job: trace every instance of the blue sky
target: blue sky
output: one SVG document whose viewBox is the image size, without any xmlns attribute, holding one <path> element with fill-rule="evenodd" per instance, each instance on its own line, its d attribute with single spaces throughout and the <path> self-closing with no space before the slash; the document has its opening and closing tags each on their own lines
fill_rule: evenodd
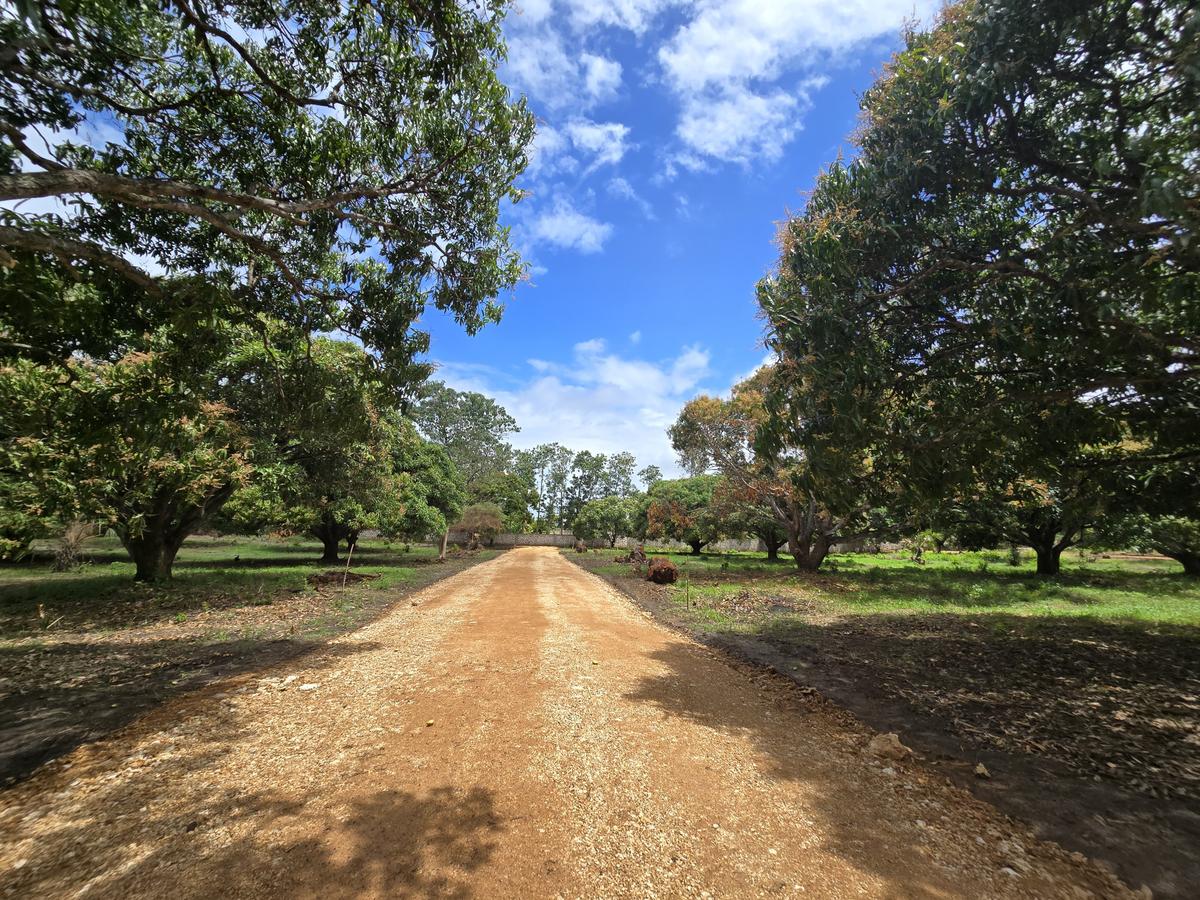
<svg viewBox="0 0 1200 900">
<path fill-rule="evenodd" d="M 527 94 L 539 122 L 532 163 L 521 183 L 529 196 L 504 216 L 531 269 L 531 279 L 508 298 L 504 321 L 470 338 L 443 316 L 427 315 L 439 377 L 459 389 L 479 390 L 497 398 L 521 424 L 518 447 L 549 441 L 600 452 L 633 451 L 641 462 L 677 470 L 665 431 L 685 401 L 702 392 L 724 392 L 765 358 L 753 286 L 776 262 L 775 231 L 789 210 L 798 210 L 820 169 L 843 150 L 858 118 L 857 100 L 897 46 L 905 20 L 929 21 L 933 4 L 879 0 L 700 0 L 691 3 L 666 0 L 521 0 L 505 25 L 510 57 L 502 75 L 515 92 Z"/>
</svg>

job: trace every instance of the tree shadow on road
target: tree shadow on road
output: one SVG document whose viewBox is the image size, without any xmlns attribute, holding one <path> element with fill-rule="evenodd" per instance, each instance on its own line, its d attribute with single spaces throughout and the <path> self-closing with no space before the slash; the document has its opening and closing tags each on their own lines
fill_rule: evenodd
<svg viewBox="0 0 1200 900">
<path fill-rule="evenodd" d="M 294 742 L 274 737 L 262 747 L 271 757 L 246 758 L 258 736 L 259 721 L 222 707 L 216 698 L 194 695 L 148 716 L 122 736 L 72 757 L 70 768 L 58 763 L 3 795 L 10 812 L 0 820 L 0 858 L 23 859 L 22 865 L 0 876 L 0 892 L 7 896 L 69 896 L 86 887 L 90 897 L 418 897 L 463 898 L 471 896 L 469 874 L 490 861 L 503 826 L 492 791 L 439 785 L 423 792 L 381 789 L 388 753 L 367 753 L 369 734 L 357 739 L 349 758 L 312 731 L 302 734 L 308 745 L 298 758 L 286 758 Z M 233 749 L 239 748 L 238 765 L 252 765 L 254 776 L 230 768 Z M 403 752 L 397 737 L 389 753 Z"/>
<path fill-rule="evenodd" d="M 1200 816 L 1187 798 L 1159 799 L 1130 792 L 1113 780 L 1094 781 L 1088 764 L 1101 765 L 1116 778 L 1128 767 L 1148 779 L 1147 761 L 1178 790 L 1195 791 L 1200 758 L 1184 736 L 1195 731 L 1197 670 L 1196 633 L 1155 633 L 1087 620 L 1037 620 L 983 613 L 970 616 L 853 616 L 822 623 L 766 619 L 752 633 L 697 635 L 724 654 L 708 664 L 734 668 L 758 685 L 745 704 L 718 703 L 697 687 L 706 655 L 681 642 L 653 655 L 669 672 L 644 681 L 630 697 L 719 732 L 746 735 L 763 755 L 769 776 L 816 786 L 828 821 L 836 824 L 849 808 L 877 810 L 839 829 L 838 851 L 866 870 L 880 870 L 870 848 L 906 840 L 886 825 L 903 813 L 887 804 L 889 782 L 846 786 L 846 774 L 822 763 L 828 749 L 802 726 L 805 714 L 819 707 L 843 719 L 852 743 L 843 747 L 870 773 L 861 751 L 867 737 L 854 715 L 878 731 L 898 731 L 926 760 L 925 765 L 1062 844 L 1108 862 L 1133 885 L 1149 884 L 1157 897 L 1188 897 L 1200 877 L 1200 860 L 1194 849 L 1200 836 Z M 787 706 L 800 721 L 790 735 L 781 726 L 784 716 L 764 717 L 762 703 Z M 976 762 L 984 762 L 994 777 L 982 781 L 973 774 Z"/>
<path fill-rule="evenodd" d="M 168 639 L 140 642 L 95 640 L 56 643 L 43 649 L 26 646 L 0 646 L 0 669 L 13 689 L 0 696 L 0 710 L 5 724 L 0 736 L 0 785 L 25 777 L 44 762 L 125 725 L 166 700 L 220 679 L 259 669 L 294 656 L 317 645 L 311 640 L 238 640 L 212 643 L 196 639 Z M 329 664 L 340 657 L 376 649 L 378 644 L 360 641 L 329 645 L 320 655 L 305 659 L 304 668 Z"/>
<path fill-rule="evenodd" d="M 976 845 L 974 830 L 986 813 L 973 799 L 909 764 L 876 759 L 864 751 L 870 734 L 854 716 L 815 693 L 765 669 L 699 650 L 691 643 L 674 641 L 649 656 L 667 669 L 663 674 L 644 678 L 625 698 L 647 704 L 718 733 L 748 739 L 758 755 L 759 770 L 770 779 L 803 785 L 804 799 L 796 814 L 811 816 L 813 823 L 796 822 L 800 834 L 807 828 L 822 836 L 821 847 L 859 870 L 882 879 L 888 886 L 888 896 L 953 896 L 963 885 L 952 869 L 978 866 L 981 861 L 995 875 L 1009 862 L 997 851 L 998 839 L 988 835 L 985 846 Z M 917 820 L 937 825 L 954 836 L 939 843 L 950 871 L 930 863 L 929 833 Z M 713 689 L 722 683 L 736 685 L 731 689 Z M 1032 881 L 1022 885 L 1038 893 Z"/>
</svg>

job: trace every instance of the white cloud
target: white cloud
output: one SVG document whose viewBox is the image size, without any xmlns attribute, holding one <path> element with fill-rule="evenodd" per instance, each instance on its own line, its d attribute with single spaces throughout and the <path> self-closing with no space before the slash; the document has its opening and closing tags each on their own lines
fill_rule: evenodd
<svg viewBox="0 0 1200 900">
<path fill-rule="evenodd" d="M 626 178 L 619 176 L 615 176 L 608 182 L 607 189 L 609 194 L 620 199 L 626 200 L 636 205 L 647 219 L 653 220 L 655 216 L 651 205 L 641 196 L 637 192 Z"/>
<path fill-rule="evenodd" d="M 575 209 L 567 200 L 557 198 L 551 208 L 537 215 L 528 228 L 532 240 L 564 248 L 575 249 L 585 253 L 599 252 L 612 233 L 612 225 L 597 220 Z"/>
<path fill-rule="evenodd" d="M 724 0 L 706 0 L 700 3 L 697 15 L 685 25 L 659 50 L 658 56 L 668 80 L 678 92 L 695 93 L 753 79 L 775 79 L 784 69 L 803 61 L 809 68 L 871 39 L 898 33 L 907 18 L 916 13 L 929 14 L 939 6 L 930 0 Z"/>
<path fill-rule="evenodd" d="M 552 8 L 553 0 L 520 0 L 516 3 L 514 12 L 519 19 L 532 23 L 539 23 L 548 17 Z"/>
<path fill-rule="evenodd" d="M 605 26 L 624 29 L 639 35 L 643 34 L 656 16 L 668 7 L 680 4 L 683 0 L 565 0 L 564 4 L 569 10 L 569 18 L 573 27 L 578 31 L 586 31 Z"/>
<path fill-rule="evenodd" d="M 522 430 L 514 437 L 521 448 L 556 441 L 576 450 L 610 453 L 628 450 L 636 455 L 640 464 L 656 464 L 671 474 L 679 471 L 666 431 L 676 418 L 683 403 L 700 390 L 704 379 L 710 375 L 708 352 L 700 347 L 683 347 L 675 357 L 657 361 L 627 358 L 609 350 L 601 338 L 576 343 L 570 360 L 561 364 L 539 359 L 528 360 L 533 373 L 528 381 L 516 388 L 497 389 L 495 381 L 480 377 L 478 373 L 449 364 L 439 369 L 438 376 L 457 389 L 477 390 L 495 398 L 517 421 Z"/>
<path fill-rule="evenodd" d="M 685 101 L 675 133 L 689 149 L 705 156 L 728 162 L 747 163 L 756 158 L 775 160 L 800 126 L 797 113 L 809 107 L 792 94 L 780 90 L 764 96 L 742 87 L 726 89 L 719 97 L 690 96 Z"/>
<path fill-rule="evenodd" d="M 615 96 L 619 90 L 621 82 L 622 66 L 616 61 L 590 53 L 584 53 L 581 57 L 584 86 L 588 96 L 598 101 Z"/>
<path fill-rule="evenodd" d="M 870 41 L 898 34 L 905 20 L 917 13 L 928 17 L 938 6 L 933 0 L 741 0 L 700 0 L 692 17 L 658 50 L 657 56 L 665 82 L 681 104 L 676 133 L 684 149 L 668 159 L 664 175 L 673 178 L 682 167 L 695 172 L 705 158 L 745 164 L 756 158 L 774 159 L 797 132 L 810 105 L 810 94 L 825 84 L 825 76 L 817 74 L 850 51 Z"/>
<path fill-rule="evenodd" d="M 536 103 L 552 110 L 585 109 L 613 98 L 620 88 L 621 67 L 618 62 L 593 53 L 581 52 L 578 46 L 567 47 L 563 35 L 546 22 L 535 28 L 516 28 L 507 33 L 508 57 L 503 69 L 506 81 L 530 96 Z"/>
<path fill-rule="evenodd" d="M 640 343 L 642 337 L 642 333 L 640 330 L 636 330 L 629 335 L 628 339 L 631 344 L 636 345 Z"/>
<path fill-rule="evenodd" d="M 535 181 L 574 171 L 579 163 L 570 153 L 570 140 L 562 131 L 545 122 L 539 122 L 530 150 L 530 160 L 525 175 Z"/>
<path fill-rule="evenodd" d="M 612 122 L 600 123 L 584 119 L 575 119 L 567 124 L 566 131 L 574 147 L 590 155 L 592 159 L 587 171 L 593 171 L 600 166 L 619 163 L 629 149 L 626 142 L 630 129 L 624 124 Z"/>
</svg>

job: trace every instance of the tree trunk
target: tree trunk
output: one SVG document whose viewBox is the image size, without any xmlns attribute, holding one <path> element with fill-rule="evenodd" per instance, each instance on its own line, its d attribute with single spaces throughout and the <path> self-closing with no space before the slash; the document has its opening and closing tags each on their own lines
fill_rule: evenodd
<svg viewBox="0 0 1200 900">
<path fill-rule="evenodd" d="M 1200 577 L 1200 553 L 1187 552 L 1182 552 L 1164 554 L 1169 556 L 1182 564 L 1186 575 L 1194 577 Z"/>
<path fill-rule="evenodd" d="M 687 542 L 691 549 L 691 555 L 695 556 L 699 556 L 701 552 L 701 548 L 708 542 L 694 540 Z"/>
<path fill-rule="evenodd" d="M 440 547 L 439 560 L 444 561 L 446 557 L 449 531 L 448 527 L 443 533 Z"/>
<path fill-rule="evenodd" d="M 338 555 L 342 533 L 333 521 L 323 520 L 312 528 L 310 533 L 323 543 L 323 554 L 319 562 L 327 564 L 335 564 L 341 562 Z"/>
<path fill-rule="evenodd" d="M 359 531 L 356 529 L 348 531 L 345 538 L 347 545 L 347 550 L 349 552 L 356 548 L 357 543 L 359 539 Z"/>
<path fill-rule="evenodd" d="M 815 572 L 819 569 L 828 554 L 831 545 L 828 536 L 818 533 L 810 536 L 808 541 L 796 541 L 790 548 L 798 568 L 803 571 Z"/>
<path fill-rule="evenodd" d="M 772 540 L 762 539 L 766 548 L 767 556 L 767 561 L 778 561 L 779 557 L 779 549 L 785 542 L 782 540 Z"/>
<path fill-rule="evenodd" d="M 1037 558 L 1037 574 L 1043 576 L 1053 576 L 1060 573 L 1060 559 L 1063 548 L 1055 544 L 1034 546 Z"/>
<path fill-rule="evenodd" d="M 136 565 L 135 581 L 153 583 L 171 580 L 174 561 L 182 542 L 180 538 L 148 530 L 135 537 L 124 537 L 123 543 Z"/>
</svg>

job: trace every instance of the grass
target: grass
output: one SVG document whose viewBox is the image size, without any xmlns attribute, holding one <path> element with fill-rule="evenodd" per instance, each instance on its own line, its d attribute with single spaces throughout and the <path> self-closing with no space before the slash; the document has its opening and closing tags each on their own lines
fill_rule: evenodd
<svg viewBox="0 0 1200 900">
<path fill-rule="evenodd" d="M 114 538 L 94 538 L 85 548 L 85 564 L 72 572 L 54 573 L 43 554 L 23 563 L 0 565 L 0 637 L 42 628 L 62 615 L 62 626 L 86 627 L 90 630 L 119 630 L 134 623 L 169 622 L 182 625 L 201 614 L 242 608 L 269 607 L 284 598 L 314 593 L 305 579 L 311 574 L 341 567 L 319 563 L 321 548 L 318 542 L 297 538 L 278 540 L 238 537 L 221 538 L 193 537 L 185 543 L 176 560 L 172 581 L 154 586 L 133 583 L 134 565 Z M 332 592 L 319 622 L 310 623 L 321 633 L 348 623 L 379 602 L 370 597 L 425 580 L 437 556 L 436 547 L 378 540 L 362 541 L 352 559 L 353 572 L 381 576 L 344 593 Z"/>
<path fill-rule="evenodd" d="M 725 618 L 717 609 L 722 601 L 749 589 L 785 600 L 803 600 L 806 606 L 829 615 L 925 614 L 934 613 L 977 615 L 983 612 L 1028 617 L 1079 617 L 1114 623 L 1200 627 L 1200 582 L 1184 575 L 1175 561 L 1117 556 L 1102 558 L 1064 554 L 1061 575 L 1044 579 L 1035 575 L 1033 553 L 1026 553 L 1019 567 L 1009 566 L 1006 552 L 926 554 L 922 565 L 902 553 L 831 555 L 819 574 L 798 573 L 788 561 L 768 562 L 764 554 L 736 553 L 693 556 L 683 553 L 647 551 L 653 555 L 668 556 L 680 569 L 681 579 L 671 594 L 681 604 L 686 596 L 700 608 L 710 608 L 719 622 Z M 601 574 L 613 576 L 627 574 L 629 567 L 608 562 L 592 567 Z"/>
</svg>

